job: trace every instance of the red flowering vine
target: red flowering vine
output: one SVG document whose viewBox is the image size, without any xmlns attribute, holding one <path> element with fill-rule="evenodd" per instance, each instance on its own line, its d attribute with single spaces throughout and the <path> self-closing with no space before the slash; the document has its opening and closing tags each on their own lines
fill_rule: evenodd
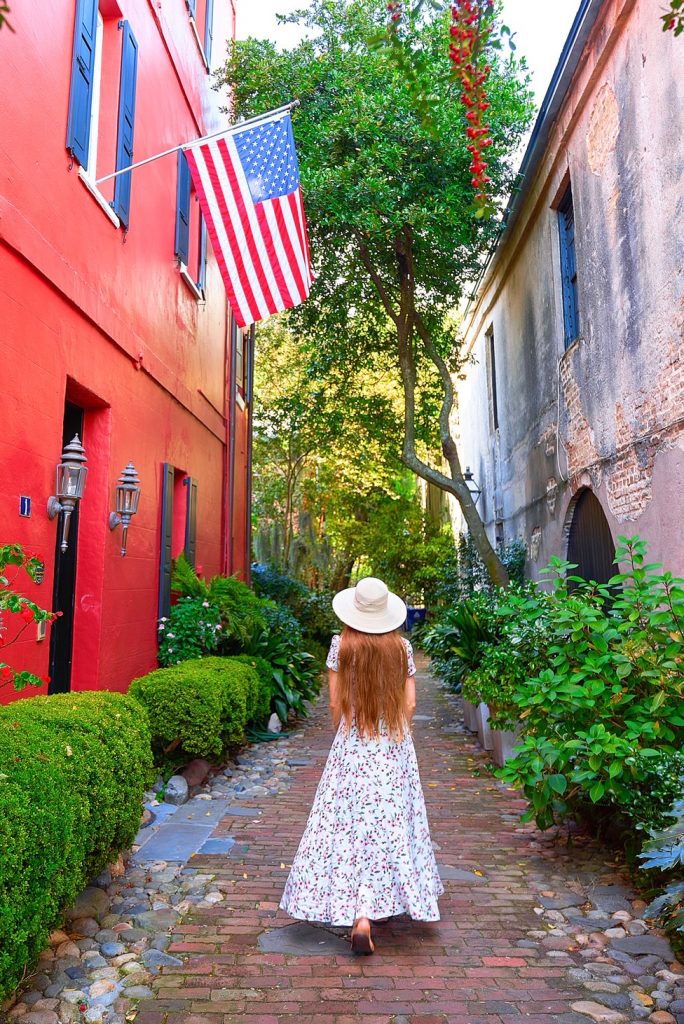
<svg viewBox="0 0 684 1024">
<path fill-rule="evenodd" d="M 43 559 L 41 555 L 27 551 L 17 544 L 0 545 L 0 648 L 6 648 L 17 642 L 30 623 L 53 622 L 58 615 L 43 609 L 31 600 L 13 589 L 17 578 L 21 572 L 25 572 L 31 581 L 35 582 L 42 577 L 43 567 Z M 0 686 L 12 684 L 17 691 L 29 685 L 38 687 L 46 684 L 47 680 L 25 670 L 16 670 L 0 658 Z M 11 636 L 3 613 L 17 616 L 22 622 L 18 630 L 13 630 Z"/>
</svg>

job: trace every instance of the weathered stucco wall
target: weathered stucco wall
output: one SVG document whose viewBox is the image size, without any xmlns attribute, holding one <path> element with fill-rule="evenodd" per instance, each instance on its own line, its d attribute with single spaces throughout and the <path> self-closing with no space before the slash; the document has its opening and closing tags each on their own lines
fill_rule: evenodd
<svg viewBox="0 0 684 1024">
<path fill-rule="evenodd" d="M 459 387 L 459 426 L 463 459 L 485 485 L 481 508 L 493 536 L 497 505 L 502 510 L 506 539 L 522 535 L 529 545 L 531 573 L 536 574 L 552 554 L 566 555 L 565 517 L 574 493 L 589 485 L 600 500 L 614 536 L 637 533 L 649 539 L 651 555 L 684 573 L 684 167 L 684 45 L 663 32 L 650 0 L 609 0 L 603 5 L 557 119 L 535 179 L 527 183 L 520 213 L 500 245 L 466 324 L 466 344 L 476 358 Z M 557 204 L 570 180 L 572 187 L 575 221 L 580 329 L 578 340 L 565 352 Z M 486 331 L 494 331 L 499 421 L 498 434 L 492 429 L 487 372 Z"/>
</svg>

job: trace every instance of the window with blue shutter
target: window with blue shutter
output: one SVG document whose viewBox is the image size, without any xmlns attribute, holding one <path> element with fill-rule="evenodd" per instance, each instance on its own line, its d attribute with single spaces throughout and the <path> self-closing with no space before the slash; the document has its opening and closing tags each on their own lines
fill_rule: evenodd
<svg viewBox="0 0 684 1024">
<path fill-rule="evenodd" d="M 197 480 L 190 477 L 186 477 L 184 483 L 187 489 L 186 524 L 184 549 L 184 553 L 187 560 L 194 568 L 196 564 L 196 544 L 197 522 L 197 495 L 198 487 Z"/>
<path fill-rule="evenodd" d="M 175 471 L 173 465 L 163 462 L 162 470 L 161 515 L 160 549 L 159 588 L 158 613 L 159 618 L 170 615 L 171 599 L 171 590 L 173 526 L 173 503 Z"/>
<path fill-rule="evenodd" d="M 558 207 L 562 290 L 564 318 L 564 334 L 565 348 L 569 347 L 579 336 L 579 313 L 578 302 L 574 212 L 571 186 L 568 187 Z"/>
<path fill-rule="evenodd" d="M 76 9 L 75 30 L 66 146 L 83 167 L 87 167 L 96 54 L 98 0 L 77 0 Z"/>
<path fill-rule="evenodd" d="M 207 240 L 207 236 L 206 225 L 203 216 L 200 211 L 200 234 L 199 261 L 197 285 L 202 292 L 205 292 L 206 280 L 206 264 L 207 254 L 206 250 Z"/>
<path fill-rule="evenodd" d="M 190 203 L 191 183 L 190 169 L 183 151 L 179 149 L 177 165 L 177 197 L 175 243 L 175 255 L 186 267 L 189 260 Z"/>
<path fill-rule="evenodd" d="M 138 54 L 138 45 L 128 22 L 122 22 L 123 33 L 116 159 L 116 171 L 133 163 L 136 92 Z M 130 217 L 131 183 L 132 174 L 129 172 L 116 178 L 114 198 L 112 206 L 124 227 L 128 228 Z"/>
<path fill-rule="evenodd" d="M 214 0 L 206 0 L 205 22 L 204 49 L 207 65 L 211 66 L 211 59 L 213 40 L 213 16 Z"/>
</svg>

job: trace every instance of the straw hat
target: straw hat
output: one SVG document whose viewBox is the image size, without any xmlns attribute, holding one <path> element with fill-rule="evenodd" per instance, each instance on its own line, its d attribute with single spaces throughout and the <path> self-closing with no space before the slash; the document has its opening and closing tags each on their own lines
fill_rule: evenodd
<svg viewBox="0 0 684 1024">
<path fill-rule="evenodd" d="M 359 631 L 375 634 L 390 632 L 398 628 L 404 623 L 407 613 L 406 606 L 402 599 L 389 591 L 385 583 L 376 578 L 368 577 L 359 581 L 356 587 L 348 588 L 335 595 L 332 603 L 333 611 L 342 622 Z"/>
</svg>

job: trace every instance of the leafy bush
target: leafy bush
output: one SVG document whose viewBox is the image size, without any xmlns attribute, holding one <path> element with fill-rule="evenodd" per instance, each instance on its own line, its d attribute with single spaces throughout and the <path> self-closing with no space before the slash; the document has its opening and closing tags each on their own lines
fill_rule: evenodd
<svg viewBox="0 0 684 1024">
<path fill-rule="evenodd" d="M 495 606 L 489 594 L 481 593 L 460 603 L 443 615 L 440 622 L 424 631 L 422 635 L 422 646 L 430 656 L 434 670 L 454 691 L 459 691 L 466 676 L 479 667 L 485 649 L 497 640 Z"/>
<path fill-rule="evenodd" d="M 159 623 L 159 639 L 158 660 L 162 668 L 179 664 L 190 659 L 198 658 L 218 652 L 224 640 L 221 612 L 205 598 L 187 596 L 179 600 L 171 609 L 169 618 L 163 617 Z"/>
<path fill-rule="evenodd" d="M 301 581 L 268 565 L 253 564 L 252 569 L 252 580 L 256 594 L 288 608 L 300 624 L 305 642 L 312 640 L 318 645 L 327 647 L 334 632 L 339 628 L 339 624 L 332 610 L 330 594 L 314 590 Z"/>
<path fill-rule="evenodd" d="M 266 602 L 263 609 L 264 627 L 253 643 L 250 653 L 266 659 L 272 667 L 273 707 L 283 723 L 287 722 L 289 709 L 297 715 L 307 715 L 305 701 L 314 699 L 320 689 L 320 671 L 311 655 L 304 650 L 304 643 L 300 626 L 292 614 L 280 606 Z"/>
<path fill-rule="evenodd" d="M 259 680 L 259 687 L 256 708 L 249 721 L 258 724 L 267 719 L 271 712 L 271 706 L 273 694 L 273 672 L 272 667 L 266 659 L 246 654 L 232 657 L 231 661 L 247 665 L 256 672 Z"/>
<path fill-rule="evenodd" d="M 432 610 L 439 621 L 442 611 L 451 609 L 460 602 L 481 594 L 496 595 L 496 589 L 492 584 L 483 562 L 470 536 L 461 534 L 454 549 L 444 558 L 439 571 L 440 581 L 434 586 Z M 497 545 L 497 552 L 509 575 L 511 584 L 520 586 L 524 584 L 527 549 L 524 541 L 519 538 L 504 544 Z"/>
<path fill-rule="evenodd" d="M 113 693 L 87 692 L 31 698 L 0 708 L 0 999 L 10 994 L 47 943 L 49 932 L 58 924 L 61 914 L 91 879 L 131 845 L 140 825 L 143 793 L 151 772 L 150 734 L 143 710 L 131 697 Z"/>
<path fill-rule="evenodd" d="M 153 749 L 158 762 L 173 753 L 208 758 L 224 756 L 230 746 L 243 741 L 246 723 L 260 719 L 264 704 L 263 691 L 257 670 L 243 661 L 232 658 L 210 657 L 186 661 L 173 667 L 160 669 L 131 682 L 130 692 L 147 710 L 152 736 Z"/>
<path fill-rule="evenodd" d="M 191 598 L 201 602 L 202 607 L 210 607 L 219 613 L 222 630 L 221 652 L 225 654 L 239 653 L 250 645 L 257 632 L 264 627 L 261 613 L 262 603 L 256 594 L 246 584 L 234 577 L 215 576 L 208 583 L 199 577 L 184 556 L 180 555 L 174 564 L 172 579 L 172 590 L 183 598 Z"/>
<path fill-rule="evenodd" d="M 635 789 L 645 793 L 652 775 L 649 760 L 678 753 L 684 739 L 684 584 L 657 565 L 646 565 L 646 544 L 638 538 L 621 538 L 616 561 L 627 566 L 604 587 L 568 575 L 569 565 L 556 559 L 552 564 L 553 594 L 551 600 L 531 599 L 515 612 L 533 625 L 542 613 L 548 617 L 548 667 L 523 682 L 514 698 L 527 733 L 515 759 L 502 770 L 502 778 L 522 788 L 531 803 L 527 818 L 533 817 L 543 829 L 570 812 L 582 812 L 583 805 L 602 805 L 604 815 L 631 805 Z M 571 594 L 567 584 L 577 584 Z"/>
<path fill-rule="evenodd" d="M 0 688 L 11 685 L 17 692 L 28 686 L 41 687 L 49 681 L 25 670 L 17 670 L 3 659 L 7 656 L 7 648 L 19 640 L 29 624 L 38 623 L 51 623 L 57 615 L 41 608 L 37 604 L 14 590 L 17 579 L 23 571 L 32 582 L 36 581 L 43 569 L 43 560 L 41 555 L 27 552 L 18 544 L 0 544 L 0 645 L 3 649 L 3 655 L 0 659 Z M 8 628 L 7 613 L 11 616 L 16 616 L 14 628 Z M 3 18 L 0 13 L 0 25 Z"/>
<path fill-rule="evenodd" d="M 667 816 L 676 819 L 673 823 L 659 831 L 652 833 L 641 854 L 644 868 L 648 870 L 659 870 L 668 880 L 664 892 L 651 903 L 645 913 L 646 917 L 658 920 L 664 927 L 684 932 L 684 832 L 684 797 L 680 797 L 675 803 Z M 684 779 L 683 775 L 680 779 L 680 793 Z"/>
</svg>

